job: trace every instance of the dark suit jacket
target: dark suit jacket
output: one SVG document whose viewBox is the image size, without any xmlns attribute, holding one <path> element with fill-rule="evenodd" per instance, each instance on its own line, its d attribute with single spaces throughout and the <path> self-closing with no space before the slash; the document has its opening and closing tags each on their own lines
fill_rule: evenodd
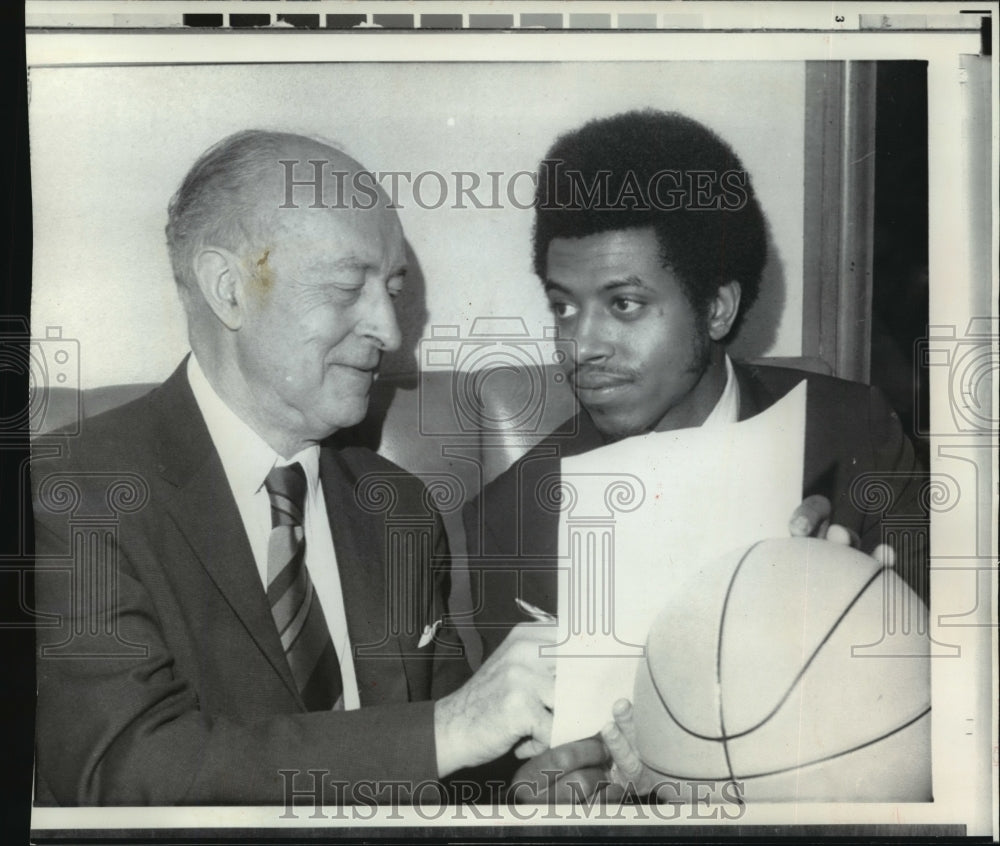
<svg viewBox="0 0 1000 846">
<path fill-rule="evenodd" d="M 896 416 L 877 389 L 843 380 L 782 368 L 735 364 L 740 396 L 740 419 L 751 417 L 772 405 L 805 378 L 808 383 L 803 495 L 824 494 L 833 505 L 832 521 L 858 532 L 864 550 L 871 551 L 883 538 L 883 509 L 906 522 L 919 544 L 901 565 L 902 574 L 926 601 L 926 514 L 918 496 L 925 477 Z M 553 613 L 557 606 L 556 572 L 558 515 L 535 505 L 534 493 L 540 481 L 558 470 L 560 457 L 578 455 L 605 443 L 585 412 L 579 413 L 483 489 L 482 495 L 467 506 L 464 515 L 477 628 L 484 640 L 484 657 L 494 651 L 514 624 L 527 620 L 515 607 L 515 596 Z M 886 488 L 873 487 L 872 507 L 866 507 L 863 496 L 851 494 L 851 482 L 866 472 L 884 480 Z M 889 490 L 891 503 L 881 498 L 879 490 Z"/>
<path fill-rule="evenodd" d="M 321 449 L 320 473 L 330 517 L 363 708 L 349 712 L 306 712 L 285 659 L 235 501 L 181 365 L 166 383 L 139 400 L 86 421 L 80 438 L 52 438 L 35 444 L 32 472 L 36 526 L 36 604 L 45 617 L 38 628 L 37 802 L 41 804 L 284 804 L 286 769 L 298 772 L 293 785 L 301 790 L 313 785 L 307 770 L 328 772 L 327 781 L 436 778 L 432 699 L 452 691 L 470 672 L 453 631 L 445 626 L 432 645 L 417 648 L 423 626 L 445 616 L 450 561 L 439 515 L 427 508 L 422 484 L 365 448 Z M 387 532 L 401 521 L 423 533 L 411 570 L 387 566 Z M 386 477 L 395 494 L 379 499 L 386 489 L 372 488 L 366 509 L 356 498 L 356 483 L 372 472 Z M 417 610 L 405 625 L 393 625 L 415 603 Z M 62 454 L 49 457 L 50 444 L 62 442 Z M 326 801 L 343 800 L 328 786 Z"/>
</svg>

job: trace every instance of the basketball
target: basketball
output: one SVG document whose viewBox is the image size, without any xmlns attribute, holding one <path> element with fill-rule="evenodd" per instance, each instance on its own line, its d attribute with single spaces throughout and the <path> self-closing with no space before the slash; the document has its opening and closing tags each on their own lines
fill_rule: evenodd
<svg viewBox="0 0 1000 846">
<path fill-rule="evenodd" d="M 821 539 L 790 538 L 765 541 L 696 569 L 671 594 L 649 631 L 646 660 L 637 673 L 633 702 L 640 757 L 661 779 L 741 783 L 745 801 L 929 801 L 931 797 L 930 756 L 930 671 L 927 609 L 892 569 L 884 568 L 864 553 Z"/>
</svg>

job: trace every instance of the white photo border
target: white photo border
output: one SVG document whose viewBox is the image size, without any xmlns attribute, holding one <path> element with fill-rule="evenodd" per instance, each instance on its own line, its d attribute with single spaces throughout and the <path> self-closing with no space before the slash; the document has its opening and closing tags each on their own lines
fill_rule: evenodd
<svg viewBox="0 0 1000 846">
<path fill-rule="evenodd" d="M 462 4 L 463 31 L 309 30 L 214 31 L 172 28 L 167 19 L 179 14 L 324 14 L 394 14 L 398 4 L 305 2 L 93 3 L 30 0 L 26 8 L 28 69 L 102 65 L 342 62 L 420 62 L 541 61 L 557 62 L 739 60 L 855 60 L 916 59 L 928 62 L 930 324 L 954 329 L 960 339 L 973 318 L 991 318 L 993 350 L 997 344 L 998 257 L 997 114 L 985 103 L 963 95 L 969 76 L 959 57 L 981 55 L 981 30 L 960 19 L 957 5 L 944 3 L 731 4 L 686 2 L 681 5 L 637 2 L 617 5 L 611 14 L 617 26 L 625 15 L 656 15 L 655 31 L 471 31 L 470 16 L 492 9 L 501 14 L 591 14 L 600 3 Z M 947 632 L 964 643 L 963 659 L 932 662 L 934 802 L 923 804 L 811 804 L 752 806 L 733 823 L 746 835 L 757 826 L 790 826 L 786 832 L 865 833 L 858 825 L 886 834 L 964 832 L 997 838 L 997 544 L 996 451 L 985 441 L 972 442 L 959 431 L 934 438 L 931 470 L 960 475 L 978 488 L 976 502 L 933 516 L 931 566 L 944 568 L 975 556 L 987 562 L 988 604 L 981 602 L 975 627 Z M 579 813 L 542 806 L 534 814 L 505 812 L 497 819 L 457 808 L 434 819 L 413 808 L 370 808 L 347 820 L 333 809 L 321 820 L 301 810 L 292 820 L 283 808 L 34 808 L 32 836 L 44 840 L 86 835 L 103 838 L 154 836 L 158 833 L 277 836 L 279 831 L 354 837 L 418 829 L 450 837 L 500 836 L 513 829 L 555 837 L 585 823 L 597 834 L 625 826 L 630 836 L 653 837 L 666 820 L 640 806 L 622 809 L 616 819 L 584 820 Z M 969 607 L 968 587 L 935 573 L 932 579 L 932 619 Z M 977 187 L 968 127 L 977 127 L 991 138 L 991 171 Z M 947 373 L 932 372 L 932 420 L 950 421 Z M 724 819 L 670 820 L 671 826 L 717 826 L 726 835 Z M 415 14 L 455 14 L 455 4 L 426 3 Z M 996 59 L 990 60 L 985 90 L 999 91 Z M 968 549 L 970 518 L 982 536 Z M 968 5 L 997 17 L 996 3 Z M 84 29 L 72 29 L 61 19 L 79 15 Z M 997 374 L 992 383 L 993 420 L 997 419 Z M 969 719 L 977 726 L 972 740 L 965 740 Z"/>
</svg>

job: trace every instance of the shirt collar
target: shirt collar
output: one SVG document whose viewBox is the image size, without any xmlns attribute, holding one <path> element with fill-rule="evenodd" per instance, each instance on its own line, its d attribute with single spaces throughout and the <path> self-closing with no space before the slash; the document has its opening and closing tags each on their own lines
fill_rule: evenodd
<svg viewBox="0 0 1000 846">
<path fill-rule="evenodd" d="M 228 480 L 235 496 L 251 496 L 259 490 L 273 466 L 299 462 L 305 471 L 310 492 L 314 491 L 318 483 L 318 468 L 319 446 L 315 444 L 307 447 L 286 461 L 251 427 L 230 408 L 210 384 L 193 352 L 188 359 L 187 374 L 193 394 L 204 419 Z"/>
<path fill-rule="evenodd" d="M 725 360 L 727 378 L 724 389 L 714 408 L 702 424 L 703 427 L 713 427 L 738 422 L 740 405 L 738 385 L 730 357 L 726 353 Z"/>
</svg>

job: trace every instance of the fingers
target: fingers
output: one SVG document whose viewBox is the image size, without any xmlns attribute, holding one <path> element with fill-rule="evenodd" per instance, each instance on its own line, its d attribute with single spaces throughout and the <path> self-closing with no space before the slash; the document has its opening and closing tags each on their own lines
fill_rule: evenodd
<svg viewBox="0 0 1000 846">
<path fill-rule="evenodd" d="M 826 534 L 826 539 L 834 543 L 847 546 L 851 546 L 851 541 L 850 534 L 847 529 L 837 524 L 830 526 Z"/>
<path fill-rule="evenodd" d="M 552 635 L 545 631 L 546 627 L 535 624 L 520 624 L 514 628 L 502 644 L 472 678 L 471 682 L 484 690 L 483 698 L 494 698 L 496 702 L 513 699 L 520 703 L 552 709 L 554 701 L 555 671 L 555 656 L 541 654 L 541 646 L 551 641 Z"/>
<path fill-rule="evenodd" d="M 540 655 L 540 646 L 552 640 L 551 627 L 534 624 L 519 624 L 505 642 L 506 649 L 497 652 L 498 662 L 507 666 L 495 696 L 506 700 L 508 709 L 508 724 L 522 739 L 515 747 L 515 756 L 521 759 L 533 757 L 549 748 L 552 728 L 555 685 L 555 661 L 553 656 Z"/>
<path fill-rule="evenodd" d="M 605 768 L 608 762 L 607 752 L 600 738 L 596 736 L 560 745 L 542 752 L 520 767 L 514 777 L 515 789 L 513 795 L 516 801 L 537 801 L 541 800 L 561 802 L 582 801 L 593 795 L 602 785 L 606 785 Z"/>
<path fill-rule="evenodd" d="M 574 771 L 556 780 L 554 787 L 554 802 L 559 803 L 567 803 L 584 800 L 594 794 L 605 780 L 605 772 L 603 767 L 593 767 Z M 552 791 L 547 789 L 544 795 L 539 797 L 552 802 Z M 575 791 L 571 785 L 575 785 Z"/>
<path fill-rule="evenodd" d="M 607 786 L 603 768 L 598 767 L 588 768 L 571 772 L 556 778 L 551 770 L 536 769 L 533 761 L 519 769 L 513 780 L 508 799 L 518 803 L 537 803 L 541 801 L 558 803 L 589 802 L 598 789 Z"/>
<path fill-rule="evenodd" d="M 546 653 L 541 647 L 554 645 L 557 637 L 557 629 L 554 625 L 534 623 L 520 623 L 512 629 L 500 646 L 487 660 L 483 668 L 505 662 L 514 662 L 536 668 L 544 667 L 546 672 L 554 676 L 555 670 L 555 654 L 550 650 Z"/>
<path fill-rule="evenodd" d="M 637 752 L 637 735 L 632 706 L 628 700 L 622 699 L 616 702 L 613 708 L 613 720 L 602 729 L 601 735 L 614 763 L 611 772 L 612 778 L 616 783 L 624 785 L 630 782 L 638 783 L 646 770 Z"/>
<path fill-rule="evenodd" d="M 539 701 L 548 712 L 551 721 L 551 713 L 554 709 L 555 678 L 554 674 L 547 674 L 543 672 L 536 672 L 534 689 Z"/>
<path fill-rule="evenodd" d="M 634 713 L 632 704 L 628 699 L 622 698 L 615 702 L 613 708 L 613 716 L 617 724 L 624 734 L 629 743 L 634 747 L 637 747 L 637 730 L 634 720 Z"/>
<path fill-rule="evenodd" d="M 542 651 L 542 646 L 555 644 L 557 636 L 556 626 L 537 623 L 520 623 L 511 630 L 501 644 L 483 664 L 483 669 L 509 661 L 528 662 L 533 658 L 552 668 L 554 673 L 555 656 Z"/>
<path fill-rule="evenodd" d="M 555 657 L 541 654 L 541 645 L 555 641 L 554 627 L 535 624 L 521 624 L 515 628 L 496 651 L 460 689 L 438 701 L 435 706 L 435 733 L 439 775 L 447 775 L 459 768 L 478 765 L 503 755 L 517 744 L 519 757 L 529 757 L 547 748 L 550 742 L 555 686 Z"/>
<path fill-rule="evenodd" d="M 872 556 L 882 567 L 893 568 L 895 565 L 895 552 L 893 548 L 886 544 L 880 544 L 872 551 Z"/>
<path fill-rule="evenodd" d="M 562 744 L 551 749 L 548 753 L 547 764 L 553 769 L 565 772 L 591 767 L 602 767 L 608 763 L 608 753 L 599 736 L 595 736 Z"/>
<path fill-rule="evenodd" d="M 512 628 L 504 643 L 522 641 L 543 644 L 554 644 L 558 635 L 558 626 L 552 623 L 534 622 L 521 622 Z"/>
<path fill-rule="evenodd" d="M 526 691 L 531 691 L 536 699 L 548 712 L 536 709 L 536 722 L 545 727 L 545 743 L 547 749 L 552 720 L 551 712 L 554 706 L 555 680 L 555 656 L 542 654 L 540 647 L 555 641 L 554 627 L 536 624 L 521 623 L 510 632 L 514 639 L 511 643 L 511 653 L 508 659 L 524 677 L 522 683 Z"/>
<path fill-rule="evenodd" d="M 809 537 L 824 538 L 835 543 L 856 548 L 860 546 L 860 540 L 857 533 L 843 526 L 830 523 L 832 509 L 830 501 L 822 495 L 813 495 L 805 498 L 795 510 L 789 523 L 789 534 L 794 537 Z"/>
<path fill-rule="evenodd" d="M 789 534 L 794 537 L 803 537 L 816 536 L 821 529 L 825 521 L 829 520 L 832 510 L 830 502 L 827 498 L 821 495 L 813 495 L 805 498 L 795 510 L 789 522 Z"/>
<path fill-rule="evenodd" d="M 527 738 L 516 746 L 514 750 L 515 757 L 522 760 L 530 759 L 545 752 L 548 748 L 547 744 L 534 738 Z"/>
<path fill-rule="evenodd" d="M 552 713 L 550 709 L 537 707 L 532 709 L 534 713 L 531 721 L 532 727 L 525 740 L 521 741 L 515 749 L 515 756 L 521 759 L 529 758 L 549 749 L 552 727 Z"/>
<path fill-rule="evenodd" d="M 598 736 L 568 742 L 552 748 L 548 748 L 540 754 L 531 763 L 531 771 L 548 770 L 562 772 L 569 772 L 584 768 L 602 766 L 608 762 L 608 756 L 604 746 Z M 528 771 L 527 765 L 518 772 L 524 773 Z"/>
<path fill-rule="evenodd" d="M 838 524 L 835 524 L 830 526 L 826 534 L 826 539 L 832 542 L 851 547 L 856 548 L 860 545 L 860 539 L 856 533 L 849 529 Z"/>
<path fill-rule="evenodd" d="M 643 773 L 643 765 L 637 753 L 616 723 L 612 720 L 602 730 L 601 735 L 612 757 L 613 763 L 611 770 L 612 779 L 617 783 L 624 785 L 628 783 L 637 781 Z"/>
</svg>

